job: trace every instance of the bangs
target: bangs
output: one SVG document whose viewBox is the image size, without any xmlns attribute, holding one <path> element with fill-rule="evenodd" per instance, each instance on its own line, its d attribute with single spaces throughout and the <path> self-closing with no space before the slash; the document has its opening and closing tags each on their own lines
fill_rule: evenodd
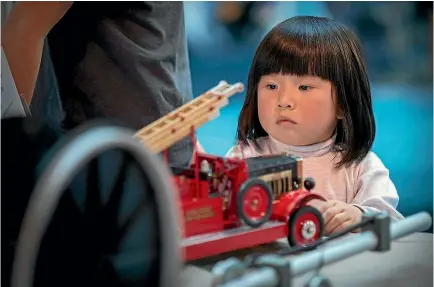
<svg viewBox="0 0 434 287">
<path fill-rule="evenodd" d="M 288 74 L 300 76 L 316 76 L 335 83 L 339 80 L 341 76 L 338 67 L 342 67 L 343 61 L 342 53 L 337 46 L 329 43 L 336 43 L 336 39 L 327 31 L 327 27 L 318 27 L 318 29 L 311 23 L 283 22 L 272 30 L 269 33 L 258 48 L 254 65 L 254 76 L 258 81 L 262 76 L 277 73 Z"/>
<path fill-rule="evenodd" d="M 277 74 L 318 77 L 331 83 L 336 97 L 336 104 L 342 115 L 336 126 L 336 139 L 334 145 L 342 155 L 342 159 L 336 164 L 337 168 L 361 161 L 368 153 L 372 147 L 376 129 L 372 106 L 370 86 L 364 62 L 361 43 L 355 34 L 345 26 L 331 19 L 311 16 L 297 16 L 289 19 L 279 24 L 269 32 L 258 46 L 249 71 L 247 88 L 245 100 L 239 116 L 237 131 L 237 140 L 246 145 L 253 143 L 254 147 L 261 150 L 261 146 L 256 139 L 268 136 L 268 132 L 264 129 L 259 118 L 258 107 L 258 85 L 262 77 L 271 74 Z"/>
</svg>

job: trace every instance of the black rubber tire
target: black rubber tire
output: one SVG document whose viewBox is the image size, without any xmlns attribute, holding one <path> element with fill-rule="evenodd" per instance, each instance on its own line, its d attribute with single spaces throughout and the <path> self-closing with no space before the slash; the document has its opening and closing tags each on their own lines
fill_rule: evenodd
<svg viewBox="0 0 434 287">
<path fill-rule="evenodd" d="M 324 233 L 324 220 L 321 213 L 315 208 L 310 206 L 303 206 L 296 211 L 289 217 L 288 222 L 288 242 L 291 247 L 300 246 L 300 245 L 297 241 L 295 235 L 295 225 L 298 218 L 307 213 L 311 213 L 315 216 L 319 223 L 320 232 L 318 238 L 318 239 L 322 237 Z"/>
<path fill-rule="evenodd" d="M 272 214 L 272 199 L 273 201 L 272 191 L 271 187 L 264 181 L 260 179 L 256 178 L 252 178 L 245 181 L 240 187 L 237 197 L 237 213 L 239 218 L 247 225 L 251 227 L 255 228 L 259 227 L 268 221 L 269 221 Z M 269 202 L 267 210 L 265 215 L 259 220 L 253 220 L 246 215 L 243 208 L 243 202 L 246 195 L 251 187 L 259 185 L 263 187 L 267 194 L 267 199 Z"/>
<path fill-rule="evenodd" d="M 21 223 L 21 229 L 14 253 L 11 286 L 80 286 L 85 285 L 113 287 L 146 285 L 162 287 L 170 287 L 176 284 L 176 275 L 181 271 L 181 251 L 179 245 L 180 235 L 178 223 L 177 201 L 168 180 L 171 176 L 167 167 L 160 159 L 134 138 L 135 131 L 106 124 L 99 121 L 79 127 L 54 144 L 50 153 L 45 154 L 45 163 L 41 163 L 41 171 L 29 201 Z"/>
</svg>

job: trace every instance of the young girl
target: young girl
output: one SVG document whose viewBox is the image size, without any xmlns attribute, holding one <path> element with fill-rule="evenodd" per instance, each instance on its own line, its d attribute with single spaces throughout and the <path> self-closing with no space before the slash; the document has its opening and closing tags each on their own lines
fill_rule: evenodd
<svg viewBox="0 0 434 287">
<path fill-rule="evenodd" d="M 370 151 L 375 135 L 375 123 L 372 108 L 370 87 L 366 72 L 358 39 L 348 28 L 330 19 L 318 17 L 303 16 L 291 18 L 279 24 L 268 33 L 258 47 L 250 69 L 246 97 L 238 120 L 237 137 L 240 144 L 230 149 L 226 157 L 253 157 L 263 155 L 284 153 L 303 158 L 304 176 L 314 178 L 316 185 L 314 190 L 329 200 L 326 202 L 314 201 L 310 203 L 323 213 L 326 234 L 336 232 L 360 220 L 364 211 L 378 211 L 387 212 L 393 219 L 398 220 L 404 218 L 396 209 L 399 197 L 394 185 L 390 179 L 388 170 L 374 153 Z"/>
</svg>

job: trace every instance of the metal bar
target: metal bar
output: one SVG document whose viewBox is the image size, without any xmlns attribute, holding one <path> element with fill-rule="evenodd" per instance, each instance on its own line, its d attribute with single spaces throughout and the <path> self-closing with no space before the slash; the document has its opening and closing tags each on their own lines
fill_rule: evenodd
<svg viewBox="0 0 434 287">
<path fill-rule="evenodd" d="M 290 272 L 291 276 L 295 276 L 303 274 L 311 270 L 314 270 L 320 268 L 326 264 L 330 264 L 363 252 L 369 250 L 374 249 L 377 244 L 377 236 L 372 232 L 365 232 L 357 236 L 353 236 L 350 238 L 343 240 L 338 244 L 331 246 L 323 247 L 317 250 L 305 253 L 290 260 Z"/>
<path fill-rule="evenodd" d="M 271 287 L 278 286 L 279 282 L 279 278 L 276 271 L 270 267 L 263 267 L 243 277 L 235 279 L 220 286 L 229 287 L 244 287 L 248 286 L 257 287 Z"/>
<path fill-rule="evenodd" d="M 410 216 L 403 220 L 399 222 L 392 224 L 390 229 L 391 235 L 391 240 L 398 239 L 416 232 L 420 232 L 426 230 L 431 227 L 432 219 L 428 212 L 421 212 L 414 215 Z"/>
<path fill-rule="evenodd" d="M 372 231 L 368 231 L 356 236 L 352 236 L 339 241 L 339 244 L 333 244 L 329 246 L 325 246 L 318 250 L 312 251 L 289 259 L 289 273 L 291 278 L 319 268 L 325 265 L 339 261 L 369 250 L 375 249 L 378 239 Z M 429 228 L 432 223 L 432 217 L 426 212 L 422 212 L 412 215 L 401 221 L 393 223 L 390 228 L 391 236 L 391 240 L 395 240 L 413 233 L 423 231 Z M 247 274 L 242 277 L 222 285 L 221 287 L 239 286 L 248 287 L 274 287 L 278 286 L 279 279 L 276 272 L 271 272 L 269 267 L 264 267 Z M 257 259 L 260 263 L 260 258 Z"/>
</svg>

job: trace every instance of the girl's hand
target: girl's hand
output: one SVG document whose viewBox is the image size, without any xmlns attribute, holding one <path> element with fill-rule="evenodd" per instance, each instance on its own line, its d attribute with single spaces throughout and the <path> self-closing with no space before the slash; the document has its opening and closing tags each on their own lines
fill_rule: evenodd
<svg viewBox="0 0 434 287">
<path fill-rule="evenodd" d="M 329 235 L 336 232 L 339 232 L 356 223 L 360 222 L 363 213 L 362 210 L 355 206 L 344 202 L 333 200 L 324 201 L 316 200 L 312 200 L 307 204 L 316 208 L 320 211 L 323 216 L 325 228 L 325 235 Z"/>
<path fill-rule="evenodd" d="M 327 208 L 323 213 L 323 215 L 325 226 L 325 234 L 330 234 L 341 231 L 345 229 L 351 225 L 358 223 L 361 219 L 363 214 L 362 210 L 355 206 L 344 202 L 336 201 L 329 201 L 332 205 Z"/>
</svg>

